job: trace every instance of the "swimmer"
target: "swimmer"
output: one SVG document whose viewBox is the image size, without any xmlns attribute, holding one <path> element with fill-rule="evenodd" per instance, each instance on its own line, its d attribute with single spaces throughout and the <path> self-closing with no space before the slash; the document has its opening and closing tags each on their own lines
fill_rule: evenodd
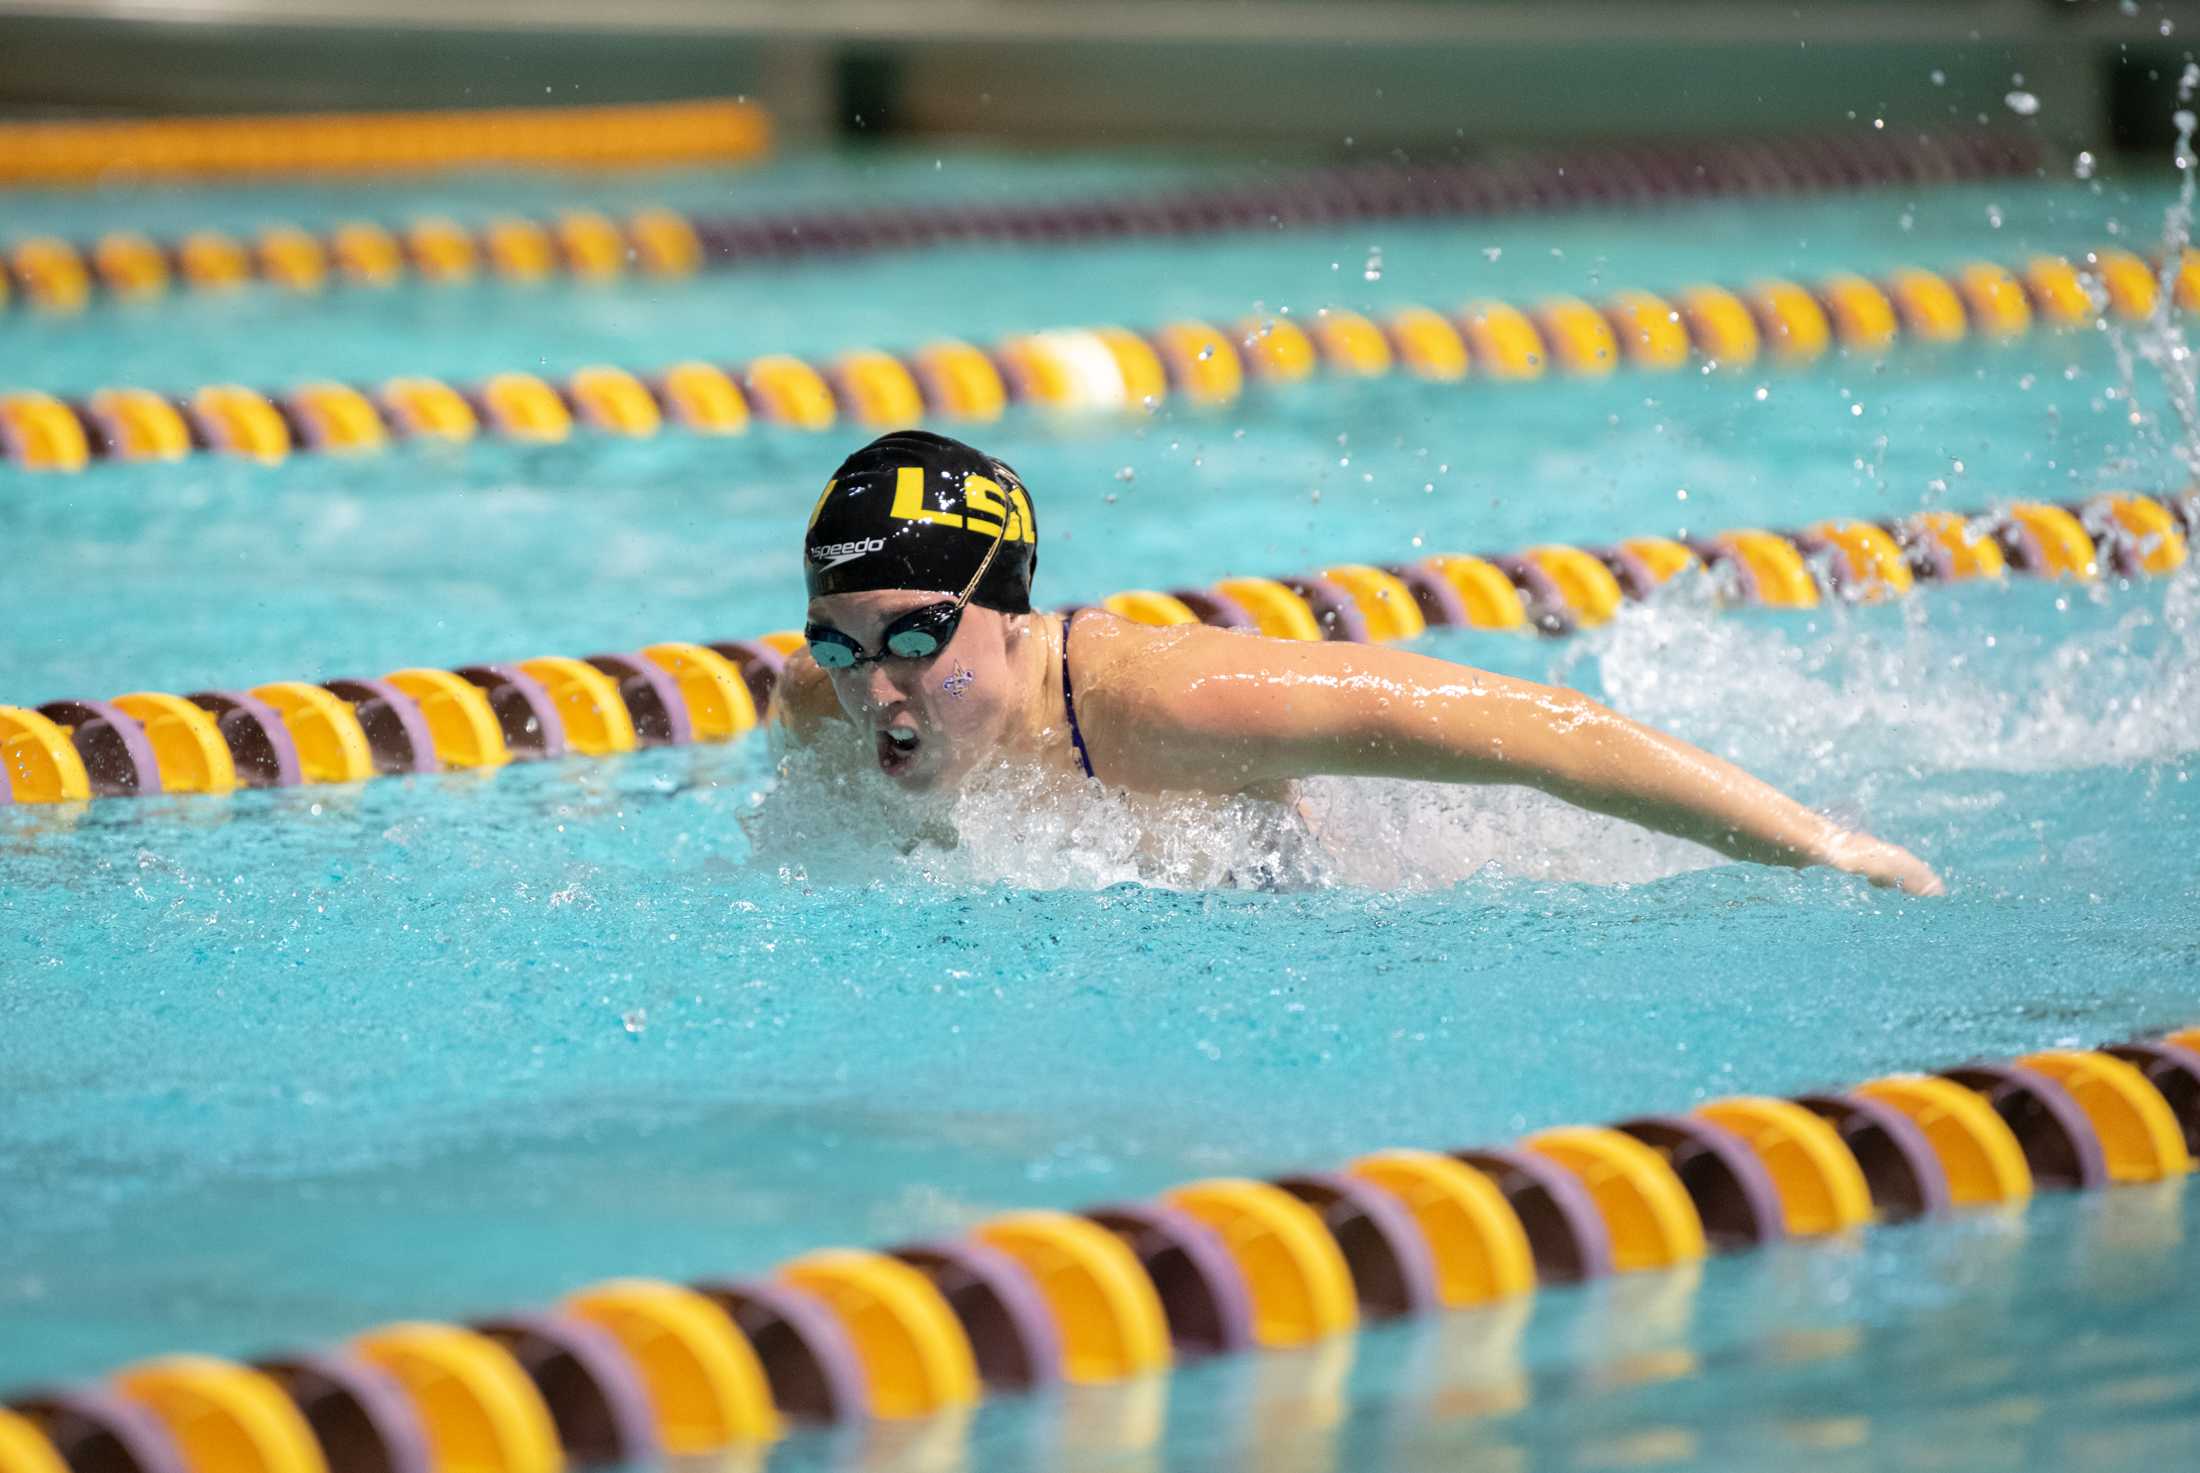
<svg viewBox="0 0 2200 1473">
<path fill-rule="evenodd" d="M 1067 618 L 1031 608 L 1038 539 L 1029 492 L 1010 468 L 962 443 L 923 431 L 885 435 L 846 459 L 817 500 L 805 537 L 808 648 L 788 659 L 772 716 L 793 743 L 834 747 L 910 792 L 948 790 L 985 763 L 1037 764 L 1070 780 L 1137 792 L 1287 797 L 1292 780 L 1327 775 L 1530 786 L 1578 806 L 1700 843 L 1737 860 L 1792 866 L 1826 865 L 1922 896 L 1943 893 L 1934 871 L 1905 849 L 1832 822 L 1722 759 L 1620 715 L 1574 691 L 1506 677 L 1390 647 L 1277 639 L 1206 626 L 1148 627 L 1093 608 Z"/>
</svg>

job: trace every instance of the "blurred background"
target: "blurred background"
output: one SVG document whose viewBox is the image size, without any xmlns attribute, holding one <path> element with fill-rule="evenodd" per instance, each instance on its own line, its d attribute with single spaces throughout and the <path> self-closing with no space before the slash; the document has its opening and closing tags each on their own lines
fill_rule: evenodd
<svg viewBox="0 0 2200 1473">
<path fill-rule="evenodd" d="M 21 114 L 523 105 L 746 94 L 765 102 L 790 140 L 950 135 L 1035 145 L 1199 138 L 1354 152 L 1401 145 L 1829 127 L 1866 115 L 1899 127 L 2002 117 L 2012 78 L 2056 103 L 2042 122 L 2073 147 L 2144 146 L 2168 139 L 2168 96 L 2200 5 L 2126 0 L 1400 0 L 627 0 L 618 6 L 583 0 L 0 0 L 0 110 Z"/>
</svg>

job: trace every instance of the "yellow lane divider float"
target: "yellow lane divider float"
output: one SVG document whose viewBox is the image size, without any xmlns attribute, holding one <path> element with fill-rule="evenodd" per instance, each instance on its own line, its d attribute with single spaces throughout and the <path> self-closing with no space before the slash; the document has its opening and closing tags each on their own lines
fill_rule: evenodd
<svg viewBox="0 0 2200 1473">
<path fill-rule="evenodd" d="M 616 167 L 749 160 L 769 151 L 770 121 L 763 108 L 746 100 L 723 98 L 671 103 L 370 113 L 314 113 L 11 123 L 0 125 L 0 185 L 61 185 L 111 182 L 118 177 L 250 177 L 415 171 L 464 167 Z M 156 259 L 127 245 L 103 253 L 102 267 L 143 286 L 153 279 Z M 208 272 L 241 277 L 246 268 L 239 252 L 236 266 L 209 263 Z M 210 262 L 223 248 L 218 243 L 201 252 Z"/>
<path fill-rule="evenodd" d="M 1483 299 L 1449 312 L 1409 305 L 1377 319 L 1344 309 L 1258 315 L 1224 328 L 1186 319 L 1143 332 L 1110 326 L 1016 334 L 987 349 L 955 340 L 927 344 L 908 354 L 856 348 L 819 365 L 779 353 L 728 366 L 689 361 L 655 373 L 594 364 L 557 379 L 517 370 L 465 385 L 416 375 L 354 386 L 319 380 L 276 392 L 222 384 L 171 397 L 140 388 L 106 388 L 79 399 L 31 390 L 0 391 L 0 455 L 25 468 L 76 472 L 95 460 L 172 459 L 198 447 L 275 463 L 298 451 L 370 454 L 400 439 L 562 441 L 579 425 L 609 436 L 650 437 L 669 427 L 709 435 L 743 434 L 757 420 L 788 429 L 895 428 L 924 419 L 989 422 L 1015 402 L 1057 415 L 1146 413 L 1174 397 L 1200 407 L 1235 403 L 1250 382 L 1273 388 L 1324 375 L 1352 380 L 1405 374 L 1429 382 L 1513 381 L 1677 370 L 1692 361 L 1736 370 L 1767 359 L 1788 366 L 1816 361 L 1834 349 L 1880 355 L 1898 343 L 2013 342 L 2038 327 L 2065 329 L 2098 320 L 2142 321 L 2156 309 L 2155 267 L 2129 252 L 2102 249 L 2079 263 L 2040 257 L 2018 270 L 1978 261 L 1948 276 L 1907 268 L 1881 282 L 1845 272 L 1813 286 L 1761 280 L 1738 292 L 1698 285 L 1669 297 L 1628 289 L 1599 304 L 1566 296 L 1523 307 Z M 296 232 L 279 235 L 291 279 L 388 283 L 425 249 L 443 276 L 472 270 L 477 256 L 440 230 L 413 230 L 409 246 L 378 226 L 341 229 L 324 255 L 304 261 Z M 664 239 L 671 226 L 652 214 L 653 247 L 624 243 L 605 216 L 568 216 L 555 232 L 517 232 L 483 247 L 489 258 L 527 265 L 542 252 L 563 252 L 570 268 L 601 278 L 626 268 L 689 270 L 696 256 Z M 85 272 L 105 260 L 142 294 L 162 277 L 135 236 L 93 251 L 90 268 L 64 243 L 46 238 L 19 245 L 10 261 L 25 298 L 59 307 L 83 301 Z M 223 276 L 240 255 L 202 240 L 199 256 L 180 258 L 177 273 Z M 2200 301 L 2200 252 L 2187 252 L 2175 273 L 2175 299 L 2184 311 Z"/>
<path fill-rule="evenodd" d="M 1118 1437 L 1143 1448 L 1162 1433 L 1156 1379 L 1181 1362 L 1231 1350 L 1294 1351 L 1270 1364 L 1349 1364 L 1336 1356 L 1359 1323 L 1482 1306 L 1517 1317 L 1537 1287 L 1616 1272 L 1691 1287 L 1704 1257 L 1786 1239 L 1850 1238 L 1869 1225 L 1968 1210 L 2015 1211 L 2037 1190 L 2176 1182 L 2191 1172 L 2200 1123 L 2200 1029 L 2131 1042 L 1875 1079 L 1845 1092 L 1715 1100 L 1688 1113 L 1542 1130 L 1506 1149 L 1380 1150 L 1333 1172 L 1191 1182 L 1142 1203 L 997 1215 L 956 1238 L 874 1252 L 843 1247 L 804 1254 L 761 1279 L 692 1284 L 625 1278 L 581 1289 L 553 1308 L 459 1324 L 413 1321 L 371 1329 L 333 1350 L 248 1364 L 199 1354 L 154 1358 L 92 1383 L 21 1393 L 0 1410 L 0 1471 L 34 1473 L 116 1465 L 190 1473 L 491 1469 L 527 1473 L 708 1457 L 713 1467 L 759 1467 L 778 1438 L 801 1426 L 878 1419 L 953 1443 L 978 1399 L 1058 1384 L 1117 1387 L 1130 1398 Z"/>
<path fill-rule="evenodd" d="M 759 724 L 786 656 L 802 644 L 798 633 L 781 630 L 752 640 L 704 644 L 674 641 L 581 659 L 553 656 L 450 670 L 411 667 L 374 679 L 268 683 L 248 691 L 138 692 L 103 700 L 58 700 L 33 709 L 0 704 L 0 803 L 73 803 L 93 797 L 229 792 L 239 788 L 351 782 L 383 774 L 498 768 L 517 758 L 615 755 L 643 747 L 733 741 Z M 1514 555 L 1433 554 L 1395 566 L 1341 563 L 1295 578 L 1228 577 L 1204 588 L 1119 591 L 1098 605 L 1134 622 L 1160 626 L 1202 623 L 1290 639 L 1398 643 L 1440 627 L 1563 633 L 1608 622 L 1623 606 L 1690 584 L 1707 603 L 1809 609 L 1829 598 L 1868 603 L 1908 595 L 1918 584 L 2023 575 L 2088 582 L 2169 573 L 2188 562 L 2188 538 L 2200 529 L 2200 489 L 2177 498 L 2108 491 L 2071 506 L 2022 501 L 1981 517 L 1931 511 L 1885 525 L 1836 519 L 1787 533 L 1744 528 L 1688 541 L 1639 536 L 1597 550 L 1545 544 Z"/>
</svg>

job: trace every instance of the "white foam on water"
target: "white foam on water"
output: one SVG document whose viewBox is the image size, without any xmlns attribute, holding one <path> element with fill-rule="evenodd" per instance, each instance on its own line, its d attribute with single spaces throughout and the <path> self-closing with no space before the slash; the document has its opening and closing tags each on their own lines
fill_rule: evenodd
<svg viewBox="0 0 2200 1473">
<path fill-rule="evenodd" d="M 794 750 L 780 760 L 778 786 L 744 823 L 754 849 L 752 862 L 776 867 L 790 878 L 863 883 L 905 882 L 912 877 L 945 884 L 998 883 L 1033 889 L 1096 889 L 1127 883 L 1176 889 L 1302 887 L 1327 882 L 1324 860 L 1301 818 L 1284 804 L 1247 798 L 1158 797 L 1123 794 L 1037 768 L 997 768 L 974 776 L 951 795 L 905 795 L 874 772 L 841 772 L 819 753 Z"/>
<path fill-rule="evenodd" d="M 1594 663 L 1612 705 L 1637 719 L 1676 731 L 1770 778 L 1805 770 L 1823 779 L 1847 783 L 1880 771 L 1919 776 L 1963 770 L 2027 773 L 2165 760 L 2200 746 L 2200 582 L 2189 571 L 2162 584 L 2090 594 L 2109 601 L 2109 619 L 2088 608 L 2072 630 L 2051 640 L 1998 628 L 1989 609 L 1934 609 L 1937 591 L 1921 591 L 1892 625 L 1835 616 L 1813 636 L 1788 625 L 1730 619 L 1681 608 L 1639 608 L 1583 640 L 1572 658 Z M 2077 585 L 2065 585 L 2064 601 L 2089 599 Z M 2021 588 L 2012 597 L 2043 598 L 2046 590 Z"/>
<path fill-rule="evenodd" d="M 1349 888 L 1387 891 L 1442 888 L 1473 877 L 1609 883 L 1641 882 L 1720 861 L 1708 851 L 1520 789 L 1329 777 L 1301 783 L 1290 802 L 1258 798 L 1128 794 L 1034 769 L 999 768 L 971 779 L 954 795 L 910 798 L 871 773 L 838 774 L 815 753 L 791 752 L 782 757 L 778 786 L 745 821 L 755 864 L 773 868 L 792 881 L 901 884 L 912 878 L 953 885 L 1002 884 L 1031 889 L 1098 889 L 1123 883 L 1181 890 Z"/>
</svg>

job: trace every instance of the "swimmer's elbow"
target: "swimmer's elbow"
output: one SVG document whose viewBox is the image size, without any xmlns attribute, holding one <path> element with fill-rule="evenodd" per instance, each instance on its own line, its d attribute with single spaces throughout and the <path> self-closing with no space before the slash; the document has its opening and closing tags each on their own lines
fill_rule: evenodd
<svg viewBox="0 0 2200 1473">
<path fill-rule="evenodd" d="M 804 653 L 798 653 L 787 661 L 764 717 L 765 724 L 798 741 L 808 740 L 820 732 L 827 722 L 843 716 L 827 675 Z"/>
</svg>

